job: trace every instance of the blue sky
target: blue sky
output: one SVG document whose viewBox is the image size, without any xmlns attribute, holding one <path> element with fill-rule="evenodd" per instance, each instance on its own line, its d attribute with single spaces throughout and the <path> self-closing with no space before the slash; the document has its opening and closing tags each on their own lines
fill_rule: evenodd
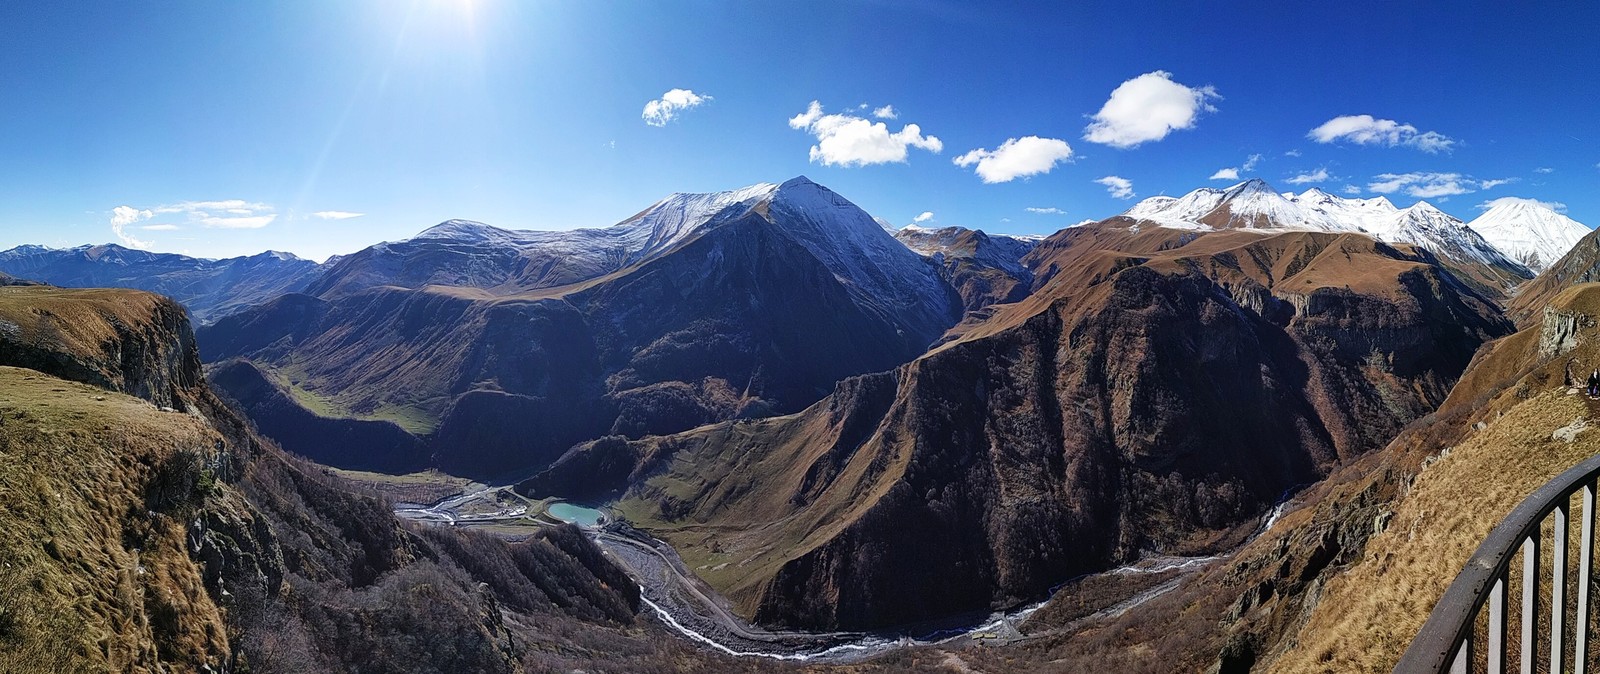
<svg viewBox="0 0 1600 674">
<path fill-rule="evenodd" d="M 468 218 L 510 228 L 556 229 L 612 225 L 671 192 L 721 190 L 804 174 L 899 225 L 931 211 L 930 224 L 957 224 L 1001 232 L 1046 233 L 1079 220 L 1113 215 L 1133 203 L 1109 193 L 1120 177 L 1138 198 L 1230 183 L 1210 176 L 1228 167 L 1286 190 L 1313 186 L 1412 203 L 1418 194 L 1468 220 L 1487 199 L 1513 195 L 1560 203 L 1580 222 L 1600 224 L 1600 12 L 1596 7 L 1486 3 L 1107 3 L 1094 5 L 928 2 L 512 2 L 508 0 L 354 0 L 347 2 L 6 3 L 0 7 L 0 245 L 109 243 L 123 236 L 158 250 L 216 257 L 278 249 L 318 258 L 409 235 L 447 218 Z M 678 88 L 704 99 L 659 126 L 646 123 L 644 106 Z M 1332 119 L 1360 115 L 1326 128 L 1325 143 L 1307 135 Z M 1321 172 L 1325 180 L 1291 185 L 1289 178 Z M 895 119 L 873 118 L 881 106 L 893 106 Z"/>
</svg>

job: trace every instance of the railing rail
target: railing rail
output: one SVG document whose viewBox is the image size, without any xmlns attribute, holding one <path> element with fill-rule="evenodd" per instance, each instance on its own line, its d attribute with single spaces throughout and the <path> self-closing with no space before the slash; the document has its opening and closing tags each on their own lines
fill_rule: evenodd
<svg viewBox="0 0 1600 674">
<path fill-rule="evenodd" d="M 1475 660 L 1474 634 L 1480 612 L 1488 607 L 1486 666 L 1489 674 L 1504 674 L 1507 663 L 1506 595 L 1511 565 L 1518 549 L 1522 551 L 1519 669 L 1524 674 L 1533 674 L 1538 659 L 1538 620 L 1541 598 L 1548 599 L 1549 632 L 1546 636 L 1549 648 L 1548 671 L 1584 674 L 1589 665 L 1591 592 L 1596 492 L 1596 481 L 1600 476 L 1600 454 L 1584 461 L 1539 488 L 1516 507 L 1482 542 L 1454 582 L 1450 585 L 1395 668 L 1395 674 L 1433 673 L 1470 674 Z M 1569 502 L 1581 489 L 1582 497 L 1575 626 L 1571 629 L 1574 658 L 1569 667 L 1565 661 L 1566 638 Z M 1542 525 L 1553 517 L 1553 535 L 1548 554 L 1543 554 Z M 1542 573 L 1541 557 L 1549 557 L 1548 594 L 1542 598 L 1539 589 Z"/>
</svg>

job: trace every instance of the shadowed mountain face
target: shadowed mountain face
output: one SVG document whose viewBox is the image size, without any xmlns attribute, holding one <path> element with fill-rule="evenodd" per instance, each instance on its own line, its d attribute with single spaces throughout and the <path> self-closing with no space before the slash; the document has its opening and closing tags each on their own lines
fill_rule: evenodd
<svg viewBox="0 0 1600 674">
<path fill-rule="evenodd" d="M 321 267 L 317 264 L 286 253 L 270 252 L 252 256 L 215 260 L 136 250 L 109 244 L 65 249 L 52 249 L 39 246 L 23 246 L 0 252 L 0 270 L 15 276 L 65 287 L 117 287 L 144 290 L 172 297 L 186 307 L 198 322 L 205 323 L 248 306 L 261 303 L 282 294 L 301 291 Z"/>
<path fill-rule="evenodd" d="M 828 397 L 795 416 L 711 426 L 672 436 L 629 442 L 608 440 L 579 447 L 522 489 L 543 495 L 577 489 L 622 495 L 621 512 L 670 541 L 746 614 L 768 624 L 862 628 L 1015 604 L 1075 574 L 1108 568 L 1148 552 L 1195 553 L 1221 545 L 1225 531 L 1276 502 L 1287 488 L 1315 480 L 1342 461 L 1385 444 L 1400 427 L 1437 406 L 1481 342 L 1510 331 L 1495 307 L 1422 252 L 1348 233 L 1186 232 L 1114 220 L 1063 231 L 1039 244 L 1025 261 L 1035 277 L 1033 294 L 964 329 L 958 337 L 893 372 L 846 380 Z"/>
<path fill-rule="evenodd" d="M 960 300 L 931 263 L 902 246 L 861 211 L 822 186 L 800 179 L 718 195 L 677 195 L 613 229 L 557 233 L 521 233 L 450 222 L 410 242 L 387 244 L 342 259 L 311 290 L 322 295 L 288 295 L 203 328 L 201 342 L 207 362 L 240 356 L 278 373 L 305 398 L 322 400 L 333 415 L 395 419 L 415 434 L 425 434 L 438 466 L 479 475 L 545 465 L 574 443 L 614 433 L 632 437 L 681 431 L 714 421 L 796 411 L 822 397 L 843 377 L 891 368 L 918 355 L 958 318 Z M 528 269 L 555 250 L 583 249 L 596 238 L 628 244 L 606 256 L 567 255 L 565 271 Z M 375 281 L 390 267 L 406 271 L 385 284 Z M 263 423 L 263 433 L 286 441 L 287 433 Z"/>
<path fill-rule="evenodd" d="M 1022 258 L 1036 245 L 1034 240 L 988 234 L 982 231 L 953 226 L 933 229 L 908 226 L 895 232 L 895 237 L 908 247 L 938 263 L 943 278 L 961 295 L 964 311 L 971 313 L 993 304 L 1018 301 L 1027 295 L 1032 278 L 1031 272 L 1022 264 Z"/>
</svg>

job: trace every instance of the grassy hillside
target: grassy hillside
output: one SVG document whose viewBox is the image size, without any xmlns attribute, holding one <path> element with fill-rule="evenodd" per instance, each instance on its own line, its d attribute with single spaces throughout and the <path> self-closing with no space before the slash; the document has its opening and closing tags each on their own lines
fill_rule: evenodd
<svg viewBox="0 0 1600 674">
<path fill-rule="evenodd" d="M 4 526 L 0 526 L 0 631 L 8 645 L 0 650 L 0 671 L 154 671 L 158 662 L 190 669 L 221 660 L 229 649 L 220 614 L 185 548 L 186 519 L 217 486 L 209 466 L 221 437 L 201 420 L 185 414 L 158 411 L 146 401 L 18 368 L 0 367 L 0 502 L 5 506 Z"/>
</svg>

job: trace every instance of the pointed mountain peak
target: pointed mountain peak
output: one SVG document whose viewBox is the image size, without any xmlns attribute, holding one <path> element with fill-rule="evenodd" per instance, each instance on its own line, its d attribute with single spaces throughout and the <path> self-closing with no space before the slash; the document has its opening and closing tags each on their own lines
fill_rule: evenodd
<svg viewBox="0 0 1600 674">
<path fill-rule="evenodd" d="M 1452 217 L 1442 211 L 1427 201 L 1418 201 L 1404 211 L 1420 214 L 1436 214 L 1443 215 L 1447 217 Z"/>
<path fill-rule="evenodd" d="M 1274 190 L 1265 180 L 1258 178 L 1252 178 L 1231 187 L 1226 191 L 1229 198 L 1259 194 L 1269 194 L 1281 198 L 1281 195 Z"/>
<path fill-rule="evenodd" d="M 822 187 L 820 184 L 816 183 L 804 175 L 800 175 L 785 181 L 779 185 L 779 189 L 807 186 Z"/>
</svg>

